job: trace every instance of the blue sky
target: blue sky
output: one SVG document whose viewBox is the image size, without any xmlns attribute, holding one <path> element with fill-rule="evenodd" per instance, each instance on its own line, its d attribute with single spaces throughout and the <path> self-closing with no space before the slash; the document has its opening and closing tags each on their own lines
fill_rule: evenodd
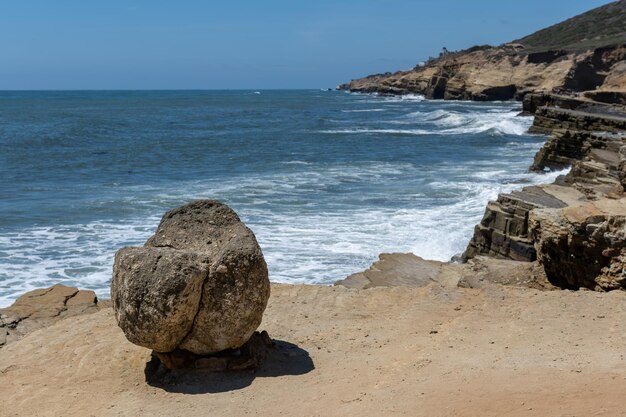
<svg viewBox="0 0 626 417">
<path fill-rule="evenodd" d="M 345 81 L 372 73 L 409 68 L 431 55 L 437 55 L 443 46 L 455 50 L 478 44 L 499 44 L 522 36 L 608 2 L 604 0 L 412 0 L 363 1 L 349 0 L 269 0 L 231 1 L 83 0 L 0 0 L 0 89 L 120 89 L 309 88 L 332 87 Z"/>
</svg>

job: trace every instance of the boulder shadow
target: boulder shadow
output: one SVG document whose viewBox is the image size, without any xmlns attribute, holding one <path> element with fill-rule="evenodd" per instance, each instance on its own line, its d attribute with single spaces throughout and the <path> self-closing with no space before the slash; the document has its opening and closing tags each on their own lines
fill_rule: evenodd
<svg viewBox="0 0 626 417">
<path fill-rule="evenodd" d="M 207 370 L 199 369 L 169 370 L 155 357 L 146 363 L 144 372 L 146 382 L 151 386 L 162 389 L 171 393 L 197 394 L 220 393 L 242 389 L 250 385 L 255 378 L 277 377 L 289 375 L 304 375 L 316 368 L 308 352 L 294 344 L 280 340 L 274 340 L 273 346 L 267 349 L 259 359 L 259 365 L 255 370 L 239 371 L 211 372 Z"/>
</svg>

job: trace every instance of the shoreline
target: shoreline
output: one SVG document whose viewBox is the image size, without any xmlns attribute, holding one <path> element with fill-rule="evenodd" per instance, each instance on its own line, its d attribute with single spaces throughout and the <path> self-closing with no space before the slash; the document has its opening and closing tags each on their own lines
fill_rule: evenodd
<svg viewBox="0 0 626 417">
<path fill-rule="evenodd" d="M 334 286 L 271 283 L 271 297 L 259 329 L 268 331 L 276 346 L 256 371 L 217 374 L 200 370 L 172 372 L 158 378 L 152 371 L 150 350 L 130 344 L 116 324 L 110 301 L 97 301 L 93 292 L 59 286 L 25 295 L 8 309 L 0 309 L 0 378 L 0 395 L 5 401 L 4 412 L 12 416 L 153 415 L 157 416 L 244 415 L 293 415 L 293 400 L 298 402 L 298 414 L 315 416 L 378 415 L 384 414 L 457 416 L 462 415 L 500 416 L 557 415 L 623 415 L 622 393 L 626 387 L 625 334 L 620 327 L 626 319 L 626 291 L 568 291 L 552 284 L 547 267 L 556 261 L 548 258 L 528 262 L 513 259 L 510 251 L 506 260 L 475 253 L 464 264 L 428 261 L 411 254 L 384 254 L 372 267 Z M 520 238 L 509 225 L 516 216 L 525 220 L 539 259 L 546 241 L 545 233 L 572 218 L 586 226 L 569 231 L 591 233 L 585 237 L 592 244 L 603 232 L 611 232 L 616 245 L 626 247 L 614 231 L 597 223 L 625 207 L 621 164 L 615 169 L 615 140 L 626 141 L 626 136 L 555 132 L 536 157 L 535 164 L 562 164 L 564 156 L 560 149 L 571 149 L 571 143 L 584 143 L 585 152 L 571 156 L 573 169 L 555 184 L 530 187 L 534 196 L 541 190 L 542 201 L 575 194 L 569 206 L 553 208 L 517 204 L 512 212 L 504 210 L 511 201 L 521 202 L 528 190 L 517 191 L 488 205 L 482 226 L 493 236 L 506 229 L 509 241 Z M 576 116 L 579 123 L 597 123 L 600 116 Z M 537 123 L 544 128 L 560 120 L 544 118 Z M 506 239 L 493 240 L 501 245 L 488 247 L 489 252 L 505 246 Z M 287 391 L 292 401 L 283 401 Z"/>
<path fill-rule="evenodd" d="M 392 133 L 367 134 L 363 142 L 359 134 L 337 135 L 337 140 L 328 141 L 331 135 L 311 133 L 323 142 L 361 143 L 355 152 L 358 163 L 340 163 L 351 155 L 313 158 L 281 158 L 280 173 L 270 178 L 276 186 L 261 190 L 262 197 L 292 192 L 285 187 L 296 181 L 295 197 L 312 206 L 293 218 L 282 213 L 296 213 L 285 204 L 261 198 L 257 208 L 247 196 L 256 193 L 251 185 L 265 183 L 251 171 L 239 189 L 235 180 L 224 183 L 233 190 L 230 195 L 222 189 L 184 183 L 177 188 L 168 185 L 162 194 L 168 196 L 162 205 L 149 186 L 137 188 L 138 197 L 134 198 L 132 189 L 123 187 L 113 192 L 125 197 L 122 201 L 112 200 L 107 193 L 92 196 L 115 213 L 115 217 L 102 218 L 80 199 L 68 215 L 81 220 L 58 223 L 56 217 L 45 219 L 41 226 L 30 227 L 31 215 L 25 215 L 22 223 L 7 229 L 2 250 L 9 255 L 25 258 L 23 266 L 5 257 L 5 294 L 8 299 L 0 302 L 0 307 L 7 307 L 17 296 L 38 286 L 48 286 L 58 282 L 96 290 L 98 295 L 107 298 L 112 254 L 119 247 L 136 244 L 146 238 L 164 210 L 188 199 L 210 197 L 232 202 L 266 244 L 272 279 L 278 282 L 314 282 L 326 285 L 369 266 L 381 251 L 418 252 L 424 257 L 445 260 L 462 251 L 470 236 L 472 224 L 479 221 L 486 201 L 500 192 L 530 181 L 536 184 L 538 175 L 523 173 L 543 138 L 524 135 L 532 119 L 515 117 L 508 109 L 519 106 L 507 103 L 479 108 L 462 105 L 450 109 L 446 104 L 390 104 L 386 113 L 366 114 L 337 114 L 350 127 L 366 127 L 377 124 L 380 118 L 393 122 L 410 122 L 412 128 L 432 130 L 449 127 L 456 132 L 478 131 L 467 144 L 464 135 L 450 132 L 451 138 L 443 142 L 431 135 L 413 138 Z M 338 103 L 332 110 L 388 107 L 379 104 L 383 99 L 352 98 L 342 93 L 329 93 L 330 100 Z M 457 157 L 455 153 L 467 150 L 484 162 L 476 164 L 482 175 L 462 184 L 457 164 L 475 166 L 470 157 Z M 424 139 L 438 147 L 421 157 L 386 149 L 397 145 L 411 153 L 419 153 Z M 490 160 L 501 151 L 509 155 L 506 160 L 515 160 L 518 153 L 525 155 L 524 160 L 504 168 L 496 157 L 492 168 Z M 432 226 L 451 237 L 438 241 L 435 250 L 429 242 Z M 420 172 L 433 157 L 441 162 L 434 167 L 442 176 Z M 326 104 L 308 94 L 296 99 L 324 109 Z M 428 112 L 427 120 L 444 116 L 440 122 L 418 122 L 414 111 Z M 329 220 L 326 230 L 316 231 L 318 213 Z M 134 213 L 142 206 L 135 201 L 140 199 L 148 201 L 145 217 Z M 313 252 L 307 251 L 310 242 L 321 242 Z M 399 157 L 399 162 L 388 162 L 388 152 Z M 364 202 L 360 193 L 349 194 L 351 188 L 365 191 Z M 447 224 L 464 225 L 461 232 Z M 441 179 L 437 186 L 421 185 L 425 184 Z M 450 156 L 438 154 L 452 148 Z M 294 172 L 282 181 L 283 172 Z M 315 190 L 325 191 L 322 195 L 315 195 Z M 437 213 L 444 210 L 448 213 L 442 217 Z M 51 210 L 60 210 L 55 202 Z M 487 146 L 471 146 L 477 142 Z M 116 214 L 128 209 L 128 214 Z M 93 158 L 107 160 L 107 156 Z M 474 189 L 477 181 L 481 189 Z"/>
<path fill-rule="evenodd" d="M 622 226 L 626 221 L 626 106 L 593 101 L 589 98 L 543 94 L 530 94 L 525 97 L 521 115 L 534 115 L 530 133 L 546 135 L 546 140 L 535 156 L 529 171 L 546 173 L 570 168 L 566 175 L 559 175 L 553 182 L 529 186 L 507 193 L 500 193 L 496 200 L 487 203 L 482 221 L 477 225 L 465 252 L 447 262 L 432 261 L 410 254 L 381 254 L 369 269 L 352 275 L 338 283 L 357 288 L 403 285 L 414 286 L 426 285 L 428 281 L 447 282 L 450 275 L 457 277 L 457 283 L 462 283 L 468 271 L 454 266 L 455 260 L 464 263 L 480 257 L 478 263 L 489 263 L 487 259 L 529 262 L 544 267 L 547 275 L 538 279 L 565 289 L 577 289 L 584 288 L 602 291 L 626 288 L 626 229 Z M 587 241 L 588 251 L 563 243 L 563 236 L 575 241 Z M 599 226 L 605 236 L 593 236 Z M 507 281 L 492 276 L 491 281 L 503 283 Z M 596 267 L 584 267 L 585 262 L 595 262 Z M 514 277 L 516 268 L 513 262 L 509 272 Z M 413 272 L 407 272 L 407 265 L 411 265 Z M 432 269 L 443 269 L 437 275 Z M 581 226 L 591 230 L 578 231 Z"/>
</svg>

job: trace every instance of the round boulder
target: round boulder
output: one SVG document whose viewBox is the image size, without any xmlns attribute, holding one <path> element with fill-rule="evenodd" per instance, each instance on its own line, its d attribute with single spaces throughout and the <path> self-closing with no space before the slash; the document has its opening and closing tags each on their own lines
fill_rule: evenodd
<svg viewBox="0 0 626 417">
<path fill-rule="evenodd" d="M 161 352 L 170 352 L 177 349 L 183 349 L 199 355 L 206 355 L 229 349 L 237 349 L 246 343 L 260 324 L 269 297 L 270 289 L 267 266 L 253 232 L 243 224 L 233 210 L 218 201 L 199 200 L 166 213 L 154 234 L 143 247 L 125 248 L 118 251 L 115 257 L 111 287 L 113 306 L 118 324 L 130 342 Z"/>
</svg>

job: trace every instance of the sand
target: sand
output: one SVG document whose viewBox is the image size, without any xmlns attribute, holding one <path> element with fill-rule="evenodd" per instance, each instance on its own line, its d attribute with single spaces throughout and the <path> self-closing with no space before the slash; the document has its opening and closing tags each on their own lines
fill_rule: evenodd
<svg viewBox="0 0 626 417">
<path fill-rule="evenodd" d="M 117 326 L 110 307 L 92 314 L 68 318 L 33 333 L 0 349 L 0 416 L 277 416 L 626 416 L 626 302 L 626 294 L 535 290 L 495 286 L 482 289 L 447 289 L 434 284 L 424 288 L 376 288 L 361 290 L 337 287 L 273 285 L 271 299 L 262 325 L 277 342 L 277 348 L 256 373 L 213 374 L 199 371 L 167 378 L 163 384 L 145 376 L 151 351 L 128 343 Z"/>
</svg>

